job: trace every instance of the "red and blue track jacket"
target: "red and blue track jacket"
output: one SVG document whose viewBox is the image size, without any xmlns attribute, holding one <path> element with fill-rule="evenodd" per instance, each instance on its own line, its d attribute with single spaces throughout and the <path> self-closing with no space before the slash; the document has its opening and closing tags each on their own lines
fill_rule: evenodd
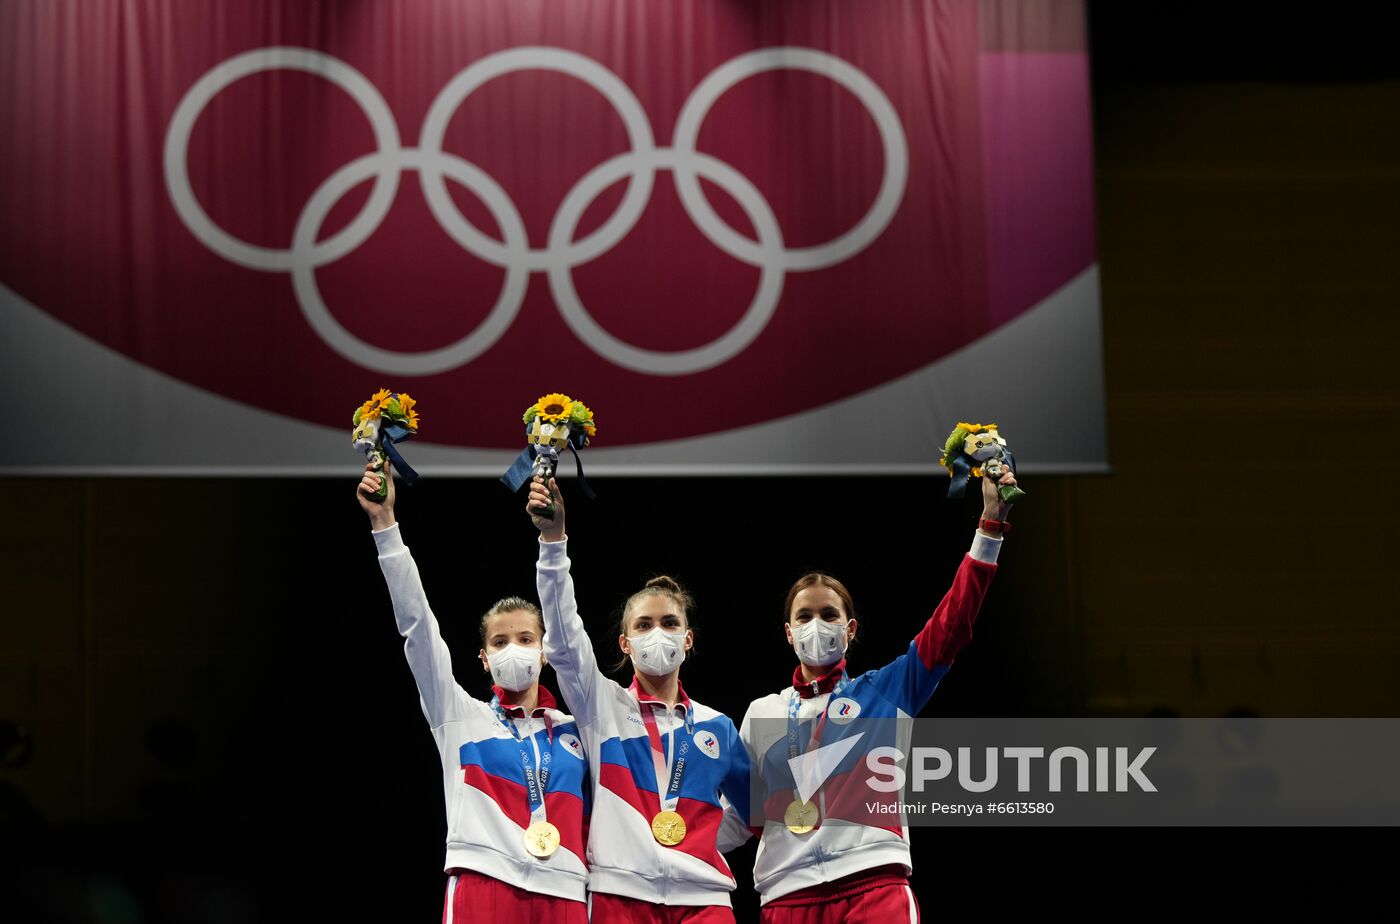
<svg viewBox="0 0 1400 924">
<path fill-rule="evenodd" d="M 552 543 L 541 539 L 536 580 L 546 625 L 545 652 L 576 717 L 595 782 L 588 852 L 591 890 L 667 905 L 728 905 L 736 881 L 716 846 L 722 827 L 737 824 L 726 820 L 726 804 L 741 818 L 747 818 L 749 799 L 749 757 L 730 718 L 684 696 L 674 709 L 639 696 L 639 688 L 620 685 L 602 674 L 576 604 L 566 540 Z M 650 711 L 664 747 L 663 766 L 674 767 L 684 760 L 676 809 L 685 821 L 687 833 L 682 843 L 665 847 L 654 838 L 650 822 L 661 809 L 656 767 L 643 709 Z"/>
<path fill-rule="evenodd" d="M 446 870 L 458 868 L 476 871 L 529 891 L 585 902 L 587 871 L 584 860 L 590 797 L 587 762 L 579 730 L 573 718 L 557 709 L 551 693 L 540 685 L 538 705 L 528 717 L 517 707 L 502 708 L 517 731 L 513 735 L 492 703 L 471 697 L 454 680 L 450 654 L 428 603 L 415 562 L 395 525 L 373 533 L 400 633 L 405 637 L 405 651 L 441 760 L 447 820 Z M 547 820 L 559 829 L 561 845 L 550 857 L 536 858 L 524 849 L 523 833 L 532 821 L 524 770 L 522 745 L 528 746 L 533 768 L 547 767 L 543 799 Z"/>
<path fill-rule="evenodd" d="M 996 570 L 995 560 L 1002 541 L 978 533 L 955 575 L 952 586 L 906 651 L 890 663 L 852 678 L 846 675 L 844 659 L 815 683 L 805 682 L 800 667 L 793 674 L 793 686 L 753 701 L 744 718 L 740 732 L 768 781 L 791 780 L 789 740 L 781 731 L 795 703 L 804 751 L 814 744 L 806 736 L 826 720 L 825 741 L 855 718 L 892 720 L 882 724 L 891 729 L 896 719 L 912 717 L 922 710 L 959 651 L 970 641 L 973 625 Z M 795 834 L 783 824 L 783 810 L 793 799 L 793 790 L 775 786 L 760 814 L 764 821 L 754 871 L 755 886 L 765 904 L 784 895 L 880 867 L 903 867 L 906 876 L 911 869 L 907 825 L 896 811 L 885 824 L 874 823 L 858 801 L 869 797 L 863 786 L 840 786 L 837 772 L 816 799 L 822 818 L 859 819 L 858 824 L 826 823 L 804 834 Z M 860 752 L 853 752 L 847 763 L 851 772 L 859 772 Z M 840 794 L 860 793 L 843 806 Z M 827 789 L 837 794 L 828 802 Z M 898 792 L 887 798 L 897 802 Z"/>
</svg>

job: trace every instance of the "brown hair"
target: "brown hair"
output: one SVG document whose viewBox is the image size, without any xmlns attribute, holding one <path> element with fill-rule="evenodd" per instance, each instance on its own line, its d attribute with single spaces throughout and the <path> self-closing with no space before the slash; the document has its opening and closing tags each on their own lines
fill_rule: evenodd
<svg viewBox="0 0 1400 924">
<path fill-rule="evenodd" d="M 534 617 L 538 625 L 541 638 L 545 632 L 545 628 L 540 608 L 529 601 L 517 596 L 510 596 L 497 601 L 481 618 L 479 628 L 482 649 L 485 649 L 487 638 L 487 624 L 492 617 L 515 611 L 525 611 Z"/>
<path fill-rule="evenodd" d="M 848 619 L 856 618 L 855 606 L 849 591 L 839 579 L 821 572 L 809 572 L 798 579 L 788 590 L 785 600 L 783 622 L 791 622 L 792 610 L 796 597 L 801 591 L 816 586 L 828 588 L 838 596 Z"/>
<path fill-rule="evenodd" d="M 642 589 L 631 595 L 626 601 L 618 615 L 616 625 L 617 635 L 627 635 L 627 622 L 634 605 L 644 598 L 651 596 L 662 596 L 671 600 L 679 609 L 686 628 L 692 631 L 691 614 L 695 608 L 695 601 L 679 582 L 667 575 L 658 575 L 648 580 Z M 622 653 L 619 658 L 612 666 L 613 672 L 620 672 L 631 663 L 627 654 Z"/>
</svg>

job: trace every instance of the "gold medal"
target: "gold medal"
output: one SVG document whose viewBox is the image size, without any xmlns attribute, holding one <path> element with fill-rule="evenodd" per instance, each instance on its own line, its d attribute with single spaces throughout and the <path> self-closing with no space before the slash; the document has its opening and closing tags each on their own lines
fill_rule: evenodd
<svg viewBox="0 0 1400 924">
<path fill-rule="evenodd" d="M 817 806 L 812 802 L 798 799 L 790 803 L 785 810 L 784 817 L 784 822 L 788 830 L 796 834 L 804 834 L 814 830 L 819 820 L 819 812 Z"/>
<path fill-rule="evenodd" d="M 560 846 L 560 833 L 555 825 L 546 821 L 533 822 L 524 832 L 523 839 L 526 851 L 537 858 L 546 858 L 553 854 Z"/>
<path fill-rule="evenodd" d="M 652 819 L 651 827 L 654 838 L 664 846 L 675 846 L 683 841 L 687 833 L 684 819 L 676 811 L 661 811 Z"/>
</svg>

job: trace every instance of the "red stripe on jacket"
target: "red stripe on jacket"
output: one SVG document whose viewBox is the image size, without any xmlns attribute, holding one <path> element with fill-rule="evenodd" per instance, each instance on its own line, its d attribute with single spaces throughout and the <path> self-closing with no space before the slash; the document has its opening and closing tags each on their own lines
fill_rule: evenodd
<svg viewBox="0 0 1400 924">
<path fill-rule="evenodd" d="M 698 800 L 680 798 L 675 809 L 686 823 L 686 837 L 682 842 L 669 848 L 692 856 L 712 866 L 727 876 L 732 877 L 732 872 L 716 848 L 717 836 L 723 817 L 723 811 L 717 806 Z M 629 768 L 616 764 L 604 762 L 599 765 L 599 785 L 608 790 L 632 807 L 648 825 L 661 810 L 659 796 L 654 792 L 639 790 Z"/>
<path fill-rule="evenodd" d="M 493 801 L 508 818 L 523 830 L 532 824 L 526 788 L 523 784 L 486 773 L 478 764 L 464 766 L 464 782 L 480 791 Z M 586 862 L 586 822 L 583 816 L 583 802 L 577 795 L 566 792 L 546 792 L 545 797 L 546 818 L 559 829 L 561 845 Z"/>
</svg>

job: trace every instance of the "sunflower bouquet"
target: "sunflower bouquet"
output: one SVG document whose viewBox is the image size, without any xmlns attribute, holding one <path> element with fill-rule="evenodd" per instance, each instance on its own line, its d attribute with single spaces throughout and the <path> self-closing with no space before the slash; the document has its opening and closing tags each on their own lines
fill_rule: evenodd
<svg viewBox="0 0 1400 924">
<path fill-rule="evenodd" d="M 525 410 L 522 419 L 526 429 L 527 445 L 501 480 L 513 492 L 538 475 L 546 482 L 555 475 L 560 453 L 566 449 L 573 453 L 578 466 L 580 485 L 586 496 L 592 498 L 593 494 L 584 477 L 578 451 L 588 445 L 597 433 L 592 411 L 582 402 L 560 393 L 549 393 Z M 552 503 L 542 514 L 551 520 L 555 514 Z"/>
<path fill-rule="evenodd" d="M 558 448 L 564 448 L 557 434 L 562 431 L 562 440 L 568 440 L 573 432 L 582 432 L 582 440 L 577 444 L 580 449 L 597 433 L 592 412 L 583 402 L 570 399 L 567 395 L 552 393 L 541 398 L 526 410 L 522 418 L 524 423 L 531 428 L 531 442 L 538 444 L 542 439 L 555 442 Z M 552 427 L 555 435 L 544 436 L 545 425 Z"/>
<path fill-rule="evenodd" d="M 404 460 L 395 445 L 416 435 L 419 427 L 419 417 L 414 399 L 406 393 L 395 393 L 382 388 L 354 411 L 353 419 L 352 444 L 356 450 L 363 452 L 375 471 L 382 471 L 386 454 L 407 483 L 411 485 L 418 475 Z M 388 496 L 388 480 L 383 478 L 375 498 L 381 502 Z"/>
<path fill-rule="evenodd" d="M 998 480 L 1006 469 L 1015 470 L 1015 461 L 995 423 L 985 424 L 959 422 L 948 436 L 939 463 L 947 468 L 950 474 L 949 499 L 961 498 L 964 494 L 969 478 L 981 478 L 984 474 Z M 1013 503 L 1025 496 L 1025 492 L 1015 485 L 999 485 L 998 490 L 1003 503 Z"/>
</svg>

